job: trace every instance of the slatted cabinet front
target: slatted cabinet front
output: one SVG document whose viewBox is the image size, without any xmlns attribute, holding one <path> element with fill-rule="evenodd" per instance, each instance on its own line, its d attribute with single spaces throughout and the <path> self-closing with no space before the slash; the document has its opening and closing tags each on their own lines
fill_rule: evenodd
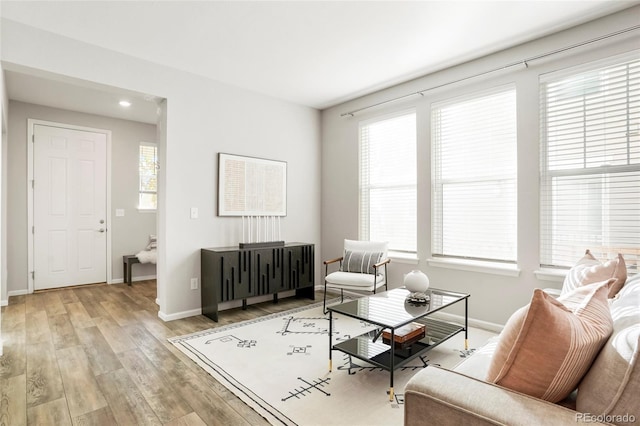
<svg viewBox="0 0 640 426">
<path fill-rule="evenodd" d="M 246 307 L 246 299 L 255 296 L 272 294 L 277 301 L 277 293 L 290 290 L 296 290 L 296 296 L 314 299 L 314 244 L 290 243 L 283 246 L 252 249 L 224 248 L 209 248 L 201 250 L 201 270 L 202 282 L 201 291 L 203 315 L 218 321 L 218 303 L 236 300 L 243 300 L 243 307 Z"/>
</svg>

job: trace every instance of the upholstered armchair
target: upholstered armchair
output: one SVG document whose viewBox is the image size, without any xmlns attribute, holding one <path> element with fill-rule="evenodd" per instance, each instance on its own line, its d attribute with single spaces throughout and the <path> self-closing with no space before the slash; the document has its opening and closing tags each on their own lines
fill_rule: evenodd
<svg viewBox="0 0 640 426">
<path fill-rule="evenodd" d="M 342 301 L 344 294 L 344 290 L 371 292 L 375 294 L 377 289 L 383 285 L 387 291 L 387 265 L 391 262 L 387 256 L 388 242 L 361 241 L 345 239 L 343 256 L 329 260 L 324 261 L 325 271 L 323 310 L 326 314 L 326 299 L 327 289 L 340 289 Z M 340 263 L 336 271 L 329 273 L 330 265 Z"/>
</svg>

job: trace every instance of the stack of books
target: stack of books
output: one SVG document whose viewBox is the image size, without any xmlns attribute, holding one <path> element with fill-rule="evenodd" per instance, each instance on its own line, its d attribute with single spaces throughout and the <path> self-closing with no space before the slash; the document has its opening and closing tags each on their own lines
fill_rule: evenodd
<svg viewBox="0 0 640 426">
<path fill-rule="evenodd" d="M 395 347 L 399 349 L 404 349 L 410 346 L 417 341 L 425 337 L 426 333 L 425 325 L 415 322 L 413 322 L 399 328 L 394 331 L 394 339 Z M 383 343 L 390 345 L 391 339 L 391 330 L 385 329 L 382 334 L 383 339 Z"/>
</svg>

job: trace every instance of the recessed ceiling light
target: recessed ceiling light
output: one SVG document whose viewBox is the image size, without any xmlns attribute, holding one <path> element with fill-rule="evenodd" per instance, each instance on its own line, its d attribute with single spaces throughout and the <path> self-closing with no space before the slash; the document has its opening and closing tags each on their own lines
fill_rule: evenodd
<svg viewBox="0 0 640 426">
<path fill-rule="evenodd" d="M 125 100 L 121 100 L 119 103 L 119 105 L 123 107 L 127 107 L 131 106 L 131 102 Z"/>
</svg>

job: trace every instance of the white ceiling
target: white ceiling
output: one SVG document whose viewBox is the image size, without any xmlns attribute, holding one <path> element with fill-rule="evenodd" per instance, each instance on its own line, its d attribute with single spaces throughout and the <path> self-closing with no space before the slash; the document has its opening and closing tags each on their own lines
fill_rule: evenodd
<svg viewBox="0 0 640 426">
<path fill-rule="evenodd" d="M 62 79 L 57 76 L 37 76 L 8 70 L 4 70 L 8 95 L 11 100 L 105 116 L 153 124 L 157 122 L 158 105 L 155 97 L 110 87 L 99 86 L 94 84 L 84 84 L 76 80 Z M 131 106 L 126 108 L 119 105 L 120 100 L 130 101 Z"/>
<path fill-rule="evenodd" d="M 640 3 L 636 1 L 377 1 L 203 1 L 126 1 L 122 2 L 88 1 L 51 1 L 39 2 L 2 0 L 0 11 L 3 17 L 102 47 L 300 104 L 322 109 L 404 81 L 552 33 Z M 9 75 L 9 96 L 31 97 L 29 81 Z M 13 86 L 14 80 L 23 82 L 21 90 Z M 33 84 L 46 84 L 44 80 Z"/>
</svg>

